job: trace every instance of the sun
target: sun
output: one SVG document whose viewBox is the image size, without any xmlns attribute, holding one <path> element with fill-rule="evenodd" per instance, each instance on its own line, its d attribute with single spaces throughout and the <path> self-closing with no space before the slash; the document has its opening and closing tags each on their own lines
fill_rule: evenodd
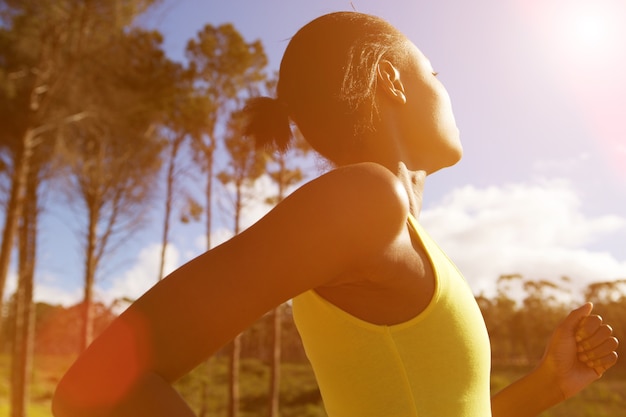
<svg viewBox="0 0 626 417">
<path fill-rule="evenodd" d="M 528 20 L 529 26 L 540 40 L 539 44 L 547 59 L 556 63 L 555 68 L 559 68 L 566 73 L 574 71 L 589 76 L 594 76 L 599 72 L 603 73 L 607 70 L 620 66 L 626 54 L 626 0 L 518 0 L 514 3 Z"/>
<path fill-rule="evenodd" d="M 600 47 L 607 42 L 611 42 L 611 28 L 606 24 L 610 22 L 610 17 L 599 13 L 593 14 L 582 14 L 579 16 L 573 16 L 570 29 L 572 40 L 576 41 L 586 47 Z"/>
<path fill-rule="evenodd" d="M 588 66 L 601 65 L 607 65 L 618 50 L 623 49 L 625 33 L 619 15 L 623 15 L 624 5 L 620 5 L 615 2 L 603 0 L 595 1 L 570 1 L 567 7 L 563 7 L 553 20 L 554 24 L 554 33 L 556 37 L 556 47 L 564 53 L 564 58 L 578 65 Z"/>
<path fill-rule="evenodd" d="M 626 135 L 626 126 L 623 122 L 626 105 L 626 23 L 626 0 L 515 0 L 520 12 L 532 34 L 537 55 L 543 68 L 542 76 L 548 77 L 560 90 L 588 131 L 590 140 L 606 157 L 607 164 L 614 167 L 620 176 L 626 174 L 626 148 L 624 139 Z"/>
</svg>

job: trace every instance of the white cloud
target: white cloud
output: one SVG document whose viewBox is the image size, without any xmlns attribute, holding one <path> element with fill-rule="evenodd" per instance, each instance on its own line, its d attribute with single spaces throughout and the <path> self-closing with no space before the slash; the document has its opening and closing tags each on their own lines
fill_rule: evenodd
<svg viewBox="0 0 626 417">
<path fill-rule="evenodd" d="M 257 180 L 251 190 L 251 193 L 254 197 L 254 203 L 244 207 L 242 219 L 242 224 L 243 228 L 246 228 L 253 224 L 266 214 L 272 207 L 265 202 L 268 197 L 277 195 L 277 186 L 267 174 L 264 174 Z"/>
<path fill-rule="evenodd" d="M 218 246 L 233 237 L 233 231 L 229 229 L 223 227 L 211 233 L 211 241 L 212 247 Z M 206 247 L 206 243 L 203 239 L 203 246 Z"/>
<path fill-rule="evenodd" d="M 556 280 L 563 276 L 569 276 L 577 289 L 591 282 L 622 278 L 626 276 L 626 260 L 619 260 L 609 253 L 588 249 L 588 245 L 607 235 L 625 230 L 626 218 L 614 215 L 607 215 L 595 217 L 586 216 L 581 209 L 581 200 L 569 183 L 560 179 L 532 184 L 522 183 L 480 189 L 468 186 L 454 190 L 435 205 L 423 211 L 420 220 L 442 247 L 456 263 L 477 292 L 483 291 L 490 294 L 497 279 L 501 274 L 519 273 L 528 278 Z"/>
<path fill-rule="evenodd" d="M 83 296 L 83 292 L 82 288 L 77 288 L 70 290 L 65 289 L 59 286 L 57 278 L 44 272 L 43 274 L 38 271 L 33 291 L 33 300 L 36 302 L 43 302 L 54 305 L 61 305 L 67 307 L 79 303 Z M 6 282 L 4 294 L 5 301 L 9 299 L 15 292 L 17 288 L 17 275 L 14 270 L 10 270 Z"/>
<path fill-rule="evenodd" d="M 161 244 L 154 243 L 144 248 L 140 251 L 135 264 L 119 276 L 113 279 L 111 285 L 106 288 L 99 287 L 96 291 L 98 299 L 110 306 L 115 300 L 128 299 L 133 300 L 139 298 L 143 293 L 156 284 L 160 259 Z M 178 249 L 174 246 L 169 244 L 166 249 L 166 261 L 164 269 L 165 276 L 180 265 L 180 255 Z"/>
<path fill-rule="evenodd" d="M 589 164 L 592 157 L 589 153 L 584 152 L 574 156 L 561 159 L 538 159 L 534 161 L 531 167 L 531 171 L 545 175 L 570 175 L 577 170 Z"/>
<path fill-rule="evenodd" d="M 67 307 L 75 305 L 83 300 L 83 288 L 76 288 L 72 290 L 67 290 L 53 285 L 43 284 L 35 284 L 33 297 L 35 302 L 43 302 L 54 305 L 60 305 Z"/>
</svg>

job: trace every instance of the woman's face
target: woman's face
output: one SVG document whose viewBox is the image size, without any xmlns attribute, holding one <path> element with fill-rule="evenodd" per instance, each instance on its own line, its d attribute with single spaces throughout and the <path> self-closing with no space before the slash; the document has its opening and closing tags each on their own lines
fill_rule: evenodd
<svg viewBox="0 0 626 417">
<path fill-rule="evenodd" d="M 404 135 L 408 147 L 415 151 L 414 156 L 429 174 L 442 168 L 453 165 L 460 160 L 462 153 L 459 131 L 456 124 L 449 95 L 441 82 L 437 79 L 436 74 L 430 62 L 414 44 L 409 42 L 409 61 L 401 74 L 406 96 L 406 106 L 402 109 L 403 115 L 402 120 Z"/>
</svg>

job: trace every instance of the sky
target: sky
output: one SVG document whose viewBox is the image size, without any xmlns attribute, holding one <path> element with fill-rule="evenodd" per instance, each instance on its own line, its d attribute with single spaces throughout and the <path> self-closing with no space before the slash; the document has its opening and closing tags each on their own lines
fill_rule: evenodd
<svg viewBox="0 0 626 417">
<path fill-rule="evenodd" d="M 165 50 L 172 59 L 183 60 L 185 44 L 206 24 L 232 23 L 248 41 L 261 39 L 268 56 L 270 69 L 277 69 L 288 40 L 298 28 L 320 15 L 333 11 L 354 10 L 383 17 L 403 31 L 428 57 L 451 96 L 464 148 L 464 159 L 454 167 L 435 173 L 427 180 L 421 222 L 464 274 L 476 293 L 492 294 L 499 275 L 518 273 L 529 279 L 559 280 L 563 275 L 570 278 L 574 292 L 592 282 L 626 278 L 626 75 L 626 3 L 622 0 L 437 0 L 352 0 L 297 1 L 293 0 L 166 0 L 139 21 L 142 26 L 163 32 Z M 46 215 L 41 236 L 35 299 L 67 305 L 80 301 L 82 281 L 81 245 L 75 238 L 76 225 L 62 205 Z M 160 223 L 156 214 L 153 223 L 107 260 L 97 284 L 97 297 L 106 302 L 122 297 L 136 298 L 154 283 L 158 264 Z M 203 224 L 175 225 L 173 242 L 168 249 L 168 271 L 204 251 Z M 268 209 L 258 204 L 245 212 L 246 224 L 250 224 Z M 270 184 L 265 177 L 256 185 L 261 196 Z M 229 237 L 226 225 L 215 232 L 219 241 Z"/>
</svg>

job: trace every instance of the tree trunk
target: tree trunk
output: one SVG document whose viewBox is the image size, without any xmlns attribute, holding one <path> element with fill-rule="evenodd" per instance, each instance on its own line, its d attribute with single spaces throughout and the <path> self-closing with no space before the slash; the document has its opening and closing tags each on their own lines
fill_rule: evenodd
<svg viewBox="0 0 626 417">
<path fill-rule="evenodd" d="M 242 335 L 240 334 L 235 337 L 231 343 L 229 373 L 229 396 L 228 417 L 238 417 L 240 401 L 239 382 L 240 371 L 241 339 Z M 234 232 L 235 235 L 239 234 L 240 230 L 240 218 L 242 207 L 242 199 L 241 184 L 237 184 L 236 189 Z"/>
<path fill-rule="evenodd" d="M 28 185 L 27 198 L 24 203 L 19 231 L 19 271 L 18 286 L 16 295 L 15 336 L 12 352 L 11 393 L 11 417 L 25 417 L 27 413 L 29 377 L 31 373 L 34 338 L 34 315 L 33 296 L 37 222 L 37 208 L 36 181 L 30 181 Z"/>
<path fill-rule="evenodd" d="M 212 246 L 211 240 L 212 226 L 212 195 L 213 181 L 214 173 L 213 175 L 214 156 L 214 152 L 215 146 L 212 144 L 208 146 L 205 154 L 206 162 L 207 173 L 206 194 L 206 206 L 205 210 L 206 216 L 206 240 L 207 244 L 206 249 L 210 250 Z"/>
<path fill-rule="evenodd" d="M 239 373 L 240 367 L 241 345 L 241 335 L 237 335 L 231 343 L 229 371 L 229 392 L 228 413 L 228 417 L 238 417 L 239 413 L 240 396 L 239 389 Z"/>
<path fill-rule="evenodd" d="M 270 362 L 269 412 L 269 417 L 278 417 L 280 404 L 280 382 L 281 376 L 280 372 L 282 347 L 281 343 L 282 327 L 282 310 L 280 305 L 271 311 L 272 320 L 272 335 L 271 342 L 272 354 Z M 278 190 L 277 202 L 279 203 L 284 199 L 285 189 L 285 180 L 286 164 L 284 155 L 281 155 L 278 160 L 279 165 Z"/>
<path fill-rule="evenodd" d="M 175 177 L 176 158 L 184 136 L 181 135 L 176 137 L 172 143 L 168 168 L 166 182 L 166 194 L 164 220 L 160 258 L 160 262 L 157 280 L 159 281 L 163 278 L 165 265 L 167 244 L 169 243 L 169 232 L 171 215 L 173 198 L 173 189 Z"/>
<path fill-rule="evenodd" d="M 89 218 L 86 253 L 85 274 L 85 280 L 84 295 L 82 309 L 83 320 L 79 351 L 80 352 L 84 351 L 89 345 L 93 339 L 93 324 L 94 320 L 93 303 L 93 288 L 95 280 L 96 260 L 97 227 L 98 223 L 98 205 L 94 204 L 93 206 L 88 208 L 89 214 Z"/>
<path fill-rule="evenodd" d="M 198 417 L 207 417 L 209 412 L 208 400 L 210 393 L 209 394 L 211 380 L 210 375 L 212 371 L 212 363 L 211 359 L 207 359 L 202 365 L 204 369 L 205 378 L 202 379 L 200 385 L 200 408 L 198 413 Z"/>
<path fill-rule="evenodd" d="M 215 142 L 212 138 L 210 141 L 210 145 L 206 147 L 204 155 L 206 160 L 207 180 L 205 193 L 206 203 L 205 213 L 206 217 L 205 221 L 206 242 L 206 251 L 210 250 L 212 245 L 211 241 L 212 225 L 212 202 L 213 170 Z M 213 358 L 210 358 L 205 361 L 205 378 L 201 386 L 200 417 L 205 417 L 208 409 L 210 382 L 210 373 L 212 368 L 211 363 Z"/>
<path fill-rule="evenodd" d="M 35 144 L 35 131 L 29 128 L 24 134 L 22 142 L 22 149 L 18 153 L 13 174 L 10 194 L 5 213 L 5 221 L 0 249 L 0 310 L 2 312 L 4 296 L 4 291 L 8 274 L 13 246 L 18 226 L 18 219 L 20 218 L 26 191 L 26 186 L 29 173 L 32 155 Z M 0 314 L 0 334 L 2 327 L 2 317 Z"/>
<path fill-rule="evenodd" d="M 282 317 L 281 305 L 271 311 L 272 325 L 272 354 L 270 362 L 270 381 L 269 404 L 269 417 L 279 417 L 280 378 L 281 353 Z"/>
</svg>

